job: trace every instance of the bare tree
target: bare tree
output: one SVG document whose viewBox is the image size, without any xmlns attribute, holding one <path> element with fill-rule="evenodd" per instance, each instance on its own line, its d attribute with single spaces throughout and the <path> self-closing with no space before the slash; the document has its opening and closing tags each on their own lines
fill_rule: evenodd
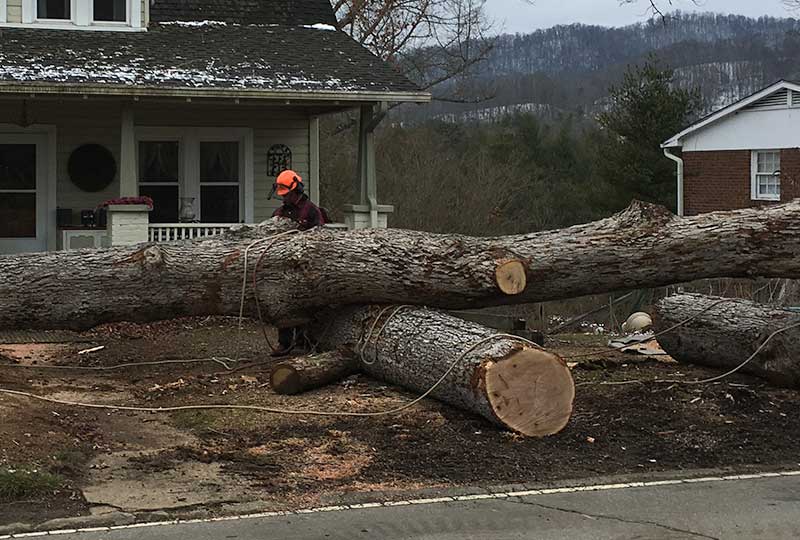
<svg viewBox="0 0 800 540">
<path fill-rule="evenodd" d="M 673 0 L 619 0 L 621 4 L 629 4 L 642 3 L 646 2 L 648 5 L 648 10 L 653 14 L 665 19 L 666 17 L 664 10 L 674 5 Z M 780 0 L 787 9 L 791 11 L 796 11 L 800 10 L 800 0 Z M 702 5 L 702 0 L 691 0 L 692 3 L 696 5 Z"/>
<path fill-rule="evenodd" d="M 651 15 L 656 15 L 662 18 L 662 20 L 666 20 L 666 16 L 664 12 L 665 9 L 674 5 L 672 0 L 645 0 L 648 5 L 648 9 L 651 13 Z M 641 3 L 643 0 L 619 0 L 621 4 L 634 4 Z M 692 0 L 690 1 L 696 5 L 700 5 L 701 1 L 699 0 Z"/>
<path fill-rule="evenodd" d="M 493 39 L 489 37 L 492 25 L 484 10 L 485 0 L 332 0 L 339 28 L 380 57 L 395 65 L 408 76 L 418 82 L 423 89 L 430 89 L 438 84 L 463 74 L 472 66 L 486 57 L 493 46 Z"/>
</svg>

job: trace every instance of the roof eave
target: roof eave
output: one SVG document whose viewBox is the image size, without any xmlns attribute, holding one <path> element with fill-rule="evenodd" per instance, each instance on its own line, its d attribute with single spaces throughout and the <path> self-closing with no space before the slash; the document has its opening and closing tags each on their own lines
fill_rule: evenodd
<svg viewBox="0 0 800 540">
<path fill-rule="evenodd" d="M 673 138 L 661 144 L 661 148 L 663 149 L 672 148 L 679 148 L 683 146 L 681 141 L 677 138 Z"/>
<path fill-rule="evenodd" d="M 751 104 L 781 89 L 786 88 L 796 92 L 800 92 L 800 85 L 796 83 L 782 79 L 747 97 L 714 112 L 683 130 L 662 144 L 661 148 L 678 147 L 682 146 L 681 140 L 688 135 L 706 127 L 729 115 L 739 111 Z"/>
<path fill-rule="evenodd" d="M 85 84 L 14 83 L 0 82 L 0 94 L 88 95 L 103 96 L 136 97 L 211 98 L 221 99 L 230 98 L 301 102 L 305 101 L 360 102 L 392 102 L 427 103 L 431 101 L 431 93 L 419 91 L 309 90 L 279 90 L 257 89 L 156 87 Z"/>
</svg>

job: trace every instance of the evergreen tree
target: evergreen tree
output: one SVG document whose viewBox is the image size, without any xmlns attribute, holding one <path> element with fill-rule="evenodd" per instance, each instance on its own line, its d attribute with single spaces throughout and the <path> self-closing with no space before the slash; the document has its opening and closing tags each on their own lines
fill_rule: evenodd
<svg viewBox="0 0 800 540">
<path fill-rule="evenodd" d="M 675 210 L 676 200 L 675 167 L 663 154 L 660 144 L 688 125 L 702 107 L 699 91 L 679 88 L 676 84 L 673 70 L 663 66 L 655 56 L 650 56 L 642 66 L 631 66 L 626 70 L 621 85 L 610 87 L 610 104 L 608 110 L 598 115 L 598 121 L 605 131 L 598 148 L 597 167 L 600 174 L 615 191 L 605 202 L 614 209 L 624 206 L 633 198 L 661 204 Z"/>
</svg>

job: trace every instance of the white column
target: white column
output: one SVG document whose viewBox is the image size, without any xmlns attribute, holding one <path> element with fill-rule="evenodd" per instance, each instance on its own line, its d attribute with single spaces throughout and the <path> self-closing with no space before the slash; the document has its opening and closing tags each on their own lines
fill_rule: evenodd
<svg viewBox="0 0 800 540">
<path fill-rule="evenodd" d="M 360 112 L 359 138 L 358 145 L 358 174 L 360 186 L 360 205 L 345 205 L 345 221 L 349 228 L 368 228 L 386 227 L 388 222 L 388 214 L 393 212 L 394 208 L 390 205 L 379 205 L 377 201 L 377 185 L 374 131 L 378 124 L 385 114 L 387 108 L 385 102 L 376 107 L 370 106 L 362 106 Z"/>
<path fill-rule="evenodd" d="M 374 117 L 374 111 L 372 106 L 366 105 L 361 107 L 360 113 L 358 151 L 358 171 L 360 183 L 360 204 L 365 205 L 370 205 L 370 199 L 377 200 L 377 187 L 376 183 L 374 162 L 375 158 L 374 141 L 374 131 L 371 129 Z"/>
<path fill-rule="evenodd" d="M 120 157 L 120 196 L 126 197 L 131 196 L 138 196 L 138 187 L 136 154 L 136 145 L 134 121 L 134 115 L 133 110 L 128 107 L 123 107 L 122 111 Z"/>
<path fill-rule="evenodd" d="M 320 188 L 319 177 L 320 159 L 319 136 L 319 117 L 311 117 L 309 124 L 309 182 L 310 190 L 309 195 L 312 201 L 316 204 L 320 204 Z"/>
<path fill-rule="evenodd" d="M 254 135 L 252 129 L 248 129 L 242 139 L 244 171 L 244 175 L 241 181 L 240 187 L 243 191 L 243 196 L 239 198 L 243 207 L 242 217 L 245 223 L 255 223 L 255 175 L 254 164 L 255 160 L 254 149 Z"/>
<path fill-rule="evenodd" d="M 141 1 L 131 0 L 129 3 L 130 7 L 129 22 L 131 27 L 136 28 L 141 28 L 143 25 L 142 16 L 142 12 L 144 8 Z M 144 0 L 146 4 L 149 3 L 149 0 Z"/>
<path fill-rule="evenodd" d="M 90 6 L 89 2 L 72 1 L 72 18 L 76 25 L 83 26 L 90 26 L 92 16 L 90 12 Z"/>
<path fill-rule="evenodd" d="M 36 0 L 23 0 L 22 5 L 22 23 L 30 23 L 34 22 L 37 8 L 36 4 Z"/>
</svg>

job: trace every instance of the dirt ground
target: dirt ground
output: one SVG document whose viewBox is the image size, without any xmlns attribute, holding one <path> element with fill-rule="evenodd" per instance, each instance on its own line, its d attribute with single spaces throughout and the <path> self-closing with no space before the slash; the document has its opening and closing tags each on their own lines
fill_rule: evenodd
<svg viewBox="0 0 800 540">
<path fill-rule="evenodd" d="M 478 418 L 430 400 L 401 416 L 374 418 L 286 416 L 240 411 L 189 411 L 167 414 L 83 409 L 0 394 L 0 470 L 17 467 L 36 468 L 57 474 L 65 480 L 61 489 L 21 500 L 0 500 L 0 524 L 47 521 L 51 518 L 117 512 L 167 511 L 178 518 L 200 508 L 214 513 L 231 504 L 252 504 L 265 511 L 336 503 L 341 497 L 360 493 L 397 492 L 421 488 L 536 483 L 612 474 L 717 468 L 741 470 L 798 467 L 797 437 L 800 432 L 800 393 L 767 386 L 756 379 L 738 374 L 715 384 L 692 386 L 646 382 L 658 378 L 691 380 L 718 374 L 707 369 L 678 365 L 668 359 L 630 355 L 604 348 L 604 336 L 568 335 L 547 344 L 570 361 L 578 388 L 574 417 L 564 432 L 546 439 L 527 439 L 502 431 Z M 0 347 L 0 387 L 85 403 L 156 407 L 210 403 L 252 404 L 297 409 L 372 411 L 398 406 L 417 396 L 361 376 L 297 397 L 277 396 L 267 385 L 270 360 L 261 331 L 251 324 L 239 331 L 233 318 L 182 319 L 148 325 L 112 325 L 85 334 L 93 343 Z M 100 372 L 7 367 L 12 364 L 97 367 L 134 362 L 234 357 L 238 352 L 246 361 L 226 369 L 221 363 L 167 364 Z M 78 350 L 104 345 L 101 351 L 78 355 Z M 600 384 L 630 380 L 645 382 L 620 385 Z"/>
</svg>

